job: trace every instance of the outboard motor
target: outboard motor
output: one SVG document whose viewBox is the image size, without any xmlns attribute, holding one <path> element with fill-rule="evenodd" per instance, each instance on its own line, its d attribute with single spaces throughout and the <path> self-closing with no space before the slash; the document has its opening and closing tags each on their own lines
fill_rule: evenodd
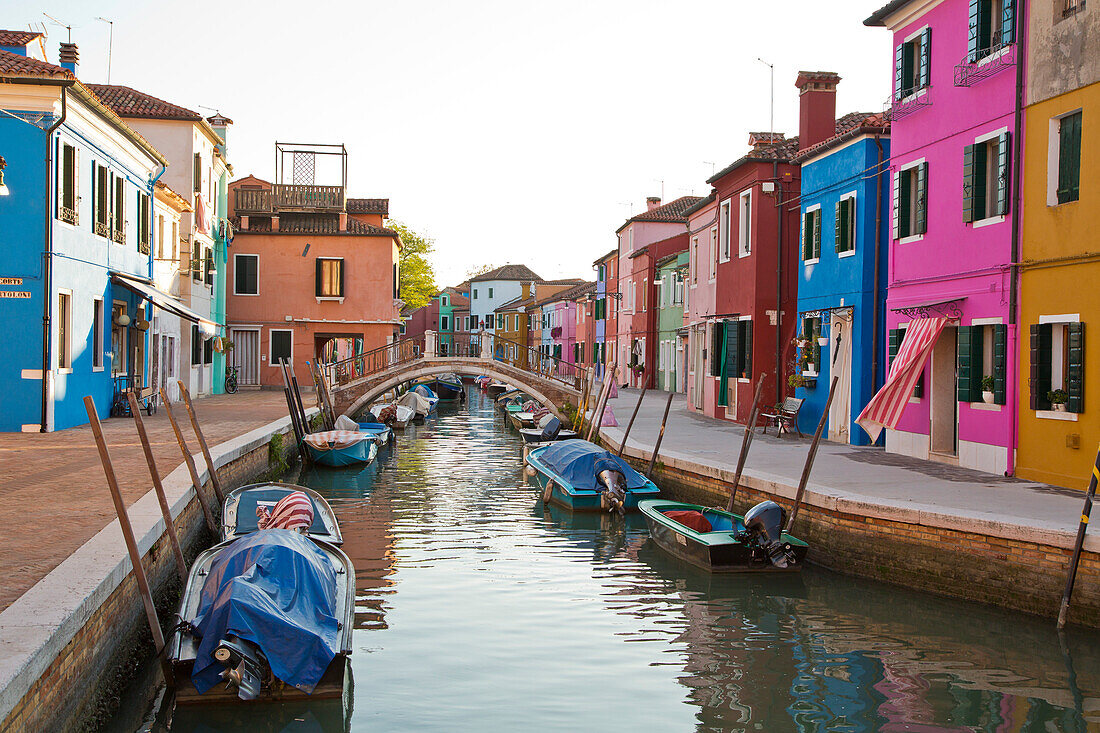
<svg viewBox="0 0 1100 733">
<path fill-rule="evenodd" d="M 227 682 L 227 686 L 235 685 L 238 689 L 238 697 L 242 700 L 253 700 L 260 694 L 266 663 L 262 653 L 256 645 L 229 633 L 214 651 L 214 658 L 226 667 L 219 675 Z"/>
<path fill-rule="evenodd" d="M 562 426 L 561 421 L 555 417 L 548 421 L 544 427 L 540 437 L 540 442 L 548 442 L 556 440 L 561 430 Z"/>
<path fill-rule="evenodd" d="M 784 509 L 773 501 L 765 500 L 751 508 L 744 516 L 744 523 L 747 531 L 764 549 L 772 565 L 778 568 L 786 568 L 794 560 L 789 551 L 789 547 L 782 542 L 782 528 L 786 518 L 786 513 Z"/>
<path fill-rule="evenodd" d="M 623 513 L 626 499 L 627 487 L 625 476 L 619 471 L 612 468 L 597 471 L 597 480 L 604 486 L 606 490 L 605 494 L 611 505 L 621 513 Z"/>
</svg>

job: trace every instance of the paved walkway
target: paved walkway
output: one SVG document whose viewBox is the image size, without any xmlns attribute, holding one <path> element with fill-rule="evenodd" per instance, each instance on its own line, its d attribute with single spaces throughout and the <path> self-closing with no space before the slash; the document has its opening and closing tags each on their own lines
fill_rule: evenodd
<svg viewBox="0 0 1100 733">
<path fill-rule="evenodd" d="M 918 511 L 944 517 L 996 522 L 1041 532 L 1076 533 L 1084 497 L 1083 491 L 1064 489 L 887 453 L 882 448 L 858 447 L 822 441 L 807 489 L 819 495 L 866 502 L 877 506 Z M 673 458 L 734 471 L 745 430 L 741 425 L 688 412 L 684 394 L 674 397 L 658 460 Z M 747 462 L 744 475 L 796 488 L 811 440 L 765 435 L 757 431 Z M 668 393 L 649 390 L 628 439 L 627 448 L 644 450 L 647 457 L 654 446 Z M 639 390 L 623 389 L 617 398 L 609 401 L 620 428 L 603 428 L 603 437 L 618 446 L 636 404 Z M 1089 544 L 1100 541 L 1100 537 L 1089 537 Z M 1082 477 L 1082 489 L 1087 483 L 1087 477 Z"/>
<path fill-rule="evenodd" d="M 0 433 L 0 551 L 0 610 L 4 609 L 116 517 L 90 427 L 86 426 L 52 433 Z M 287 408 L 282 391 L 263 390 L 211 397 L 195 401 L 198 418 L 209 445 L 214 445 L 286 416 Z M 128 506 L 153 487 L 132 419 L 115 418 L 102 421 L 116 474 Z M 163 406 L 154 417 L 142 415 L 162 478 L 182 463 L 182 455 Z M 191 451 L 200 451 L 183 406 L 174 411 Z"/>
</svg>

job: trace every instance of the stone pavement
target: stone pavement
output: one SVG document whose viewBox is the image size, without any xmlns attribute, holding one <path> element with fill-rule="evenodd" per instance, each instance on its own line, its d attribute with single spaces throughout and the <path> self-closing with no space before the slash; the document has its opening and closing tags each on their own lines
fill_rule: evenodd
<svg viewBox="0 0 1100 733">
<path fill-rule="evenodd" d="M 0 611 L 9 605 L 116 517 L 90 426 L 51 433 L 0 433 L 0 554 Z M 263 390 L 211 397 L 194 401 L 200 424 L 210 447 L 286 416 L 288 410 L 282 391 Z M 152 489 L 152 483 L 132 419 L 128 418 L 103 419 L 104 431 L 120 487 L 128 506 Z M 142 414 L 162 479 L 183 462 L 182 455 L 163 406 L 153 417 Z M 173 409 L 192 453 L 200 452 L 183 405 Z"/>
<path fill-rule="evenodd" d="M 817 502 L 833 499 L 867 504 L 881 512 L 918 513 L 922 524 L 945 523 L 963 530 L 968 522 L 999 527 L 1003 533 L 1050 543 L 1054 537 L 1062 547 L 1076 534 L 1085 493 L 892 454 L 880 448 L 850 446 L 822 441 L 807 488 Z M 687 411 L 685 395 L 675 396 L 658 459 L 700 464 L 734 472 L 745 427 Z M 811 438 L 765 436 L 757 430 L 744 471 L 746 477 L 789 487 L 797 487 Z M 649 390 L 627 441 L 629 452 L 643 451 L 647 459 L 655 443 L 668 393 Z M 639 390 L 622 389 L 617 398 L 609 401 L 620 427 L 603 429 L 604 440 L 618 446 L 637 401 Z M 1088 536 L 1086 548 L 1100 547 L 1100 536 Z M 1081 489 L 1087 486 L 1088 476 L 1081 477 Z"/>
</svg>

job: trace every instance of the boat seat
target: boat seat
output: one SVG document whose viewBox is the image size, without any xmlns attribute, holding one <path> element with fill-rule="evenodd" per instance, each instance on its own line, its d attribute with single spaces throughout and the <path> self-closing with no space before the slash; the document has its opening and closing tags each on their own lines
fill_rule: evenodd
<svg viewBox="0 0 1100 733">
<path fill-rule="evenodd" d="M 237 533 L 258 531 L 258 519 L 256 515 L 257 503 L 261 501 L 276 503 L 290 492 L 290 489 L 273 487 L 269 489 L 258 489 L 249 491 L 239 498 L 237 509 L 236 523 Z M 324 535 L 328 532 L 315 501 L 307 494 L 313 509 L 313 521 L 308 530 L 312 534 Z"/>
<path fill-rule="evenodd" d="M 701 512 L 693 510 L 672 510 L 664 512 L 666 516 L 684 526 L 697 532 L 708 532 L 712 531 L 712 527 L 711 523 L 705 515 Z"/>
</svg>

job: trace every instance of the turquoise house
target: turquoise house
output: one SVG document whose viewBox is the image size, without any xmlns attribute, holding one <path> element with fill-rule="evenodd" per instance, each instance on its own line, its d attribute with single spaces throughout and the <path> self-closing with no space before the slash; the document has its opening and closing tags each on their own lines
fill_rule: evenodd
<svg viewBox="0 0 1100 733">
<path fill-rule="evenodd" d="M 657 322 L 657 389 L 680 392 L 686 392 L 686 367 L 685 362 L 687 331 L 684 327 L 684 300 L 687 290 L 685 283 L 689 266 L 689 252 L 685 251 L 664 257 L 656 263 L 658 277 L 657 302 L 658 307 Z"/>
</svg>

